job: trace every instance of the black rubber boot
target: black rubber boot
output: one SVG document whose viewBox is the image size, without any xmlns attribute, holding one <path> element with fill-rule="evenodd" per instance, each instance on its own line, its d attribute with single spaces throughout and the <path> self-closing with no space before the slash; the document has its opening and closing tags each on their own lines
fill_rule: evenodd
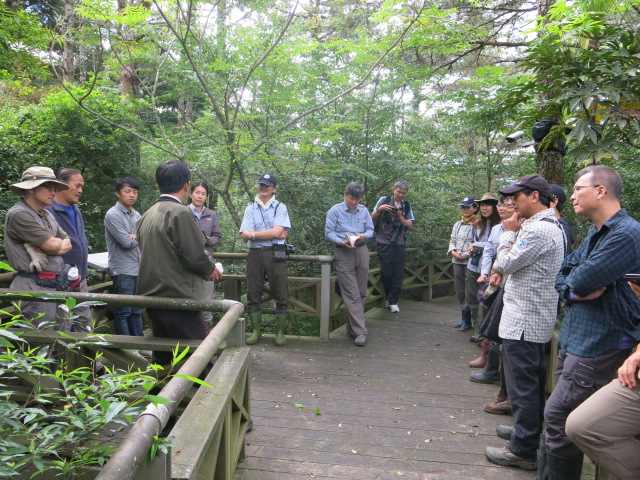
<svg viewBox="0 0 640 480">
<path fill-rule="evenodd" d="M 545 480 L 580 480 L 582 473 L 584 455 L 574 456 L 570 457 L 557 455 L 552 453 L 547 450 L 545 455 L 546 455 L 547 476 Z"/>
<path fill-rule="evenodd" d="M 500 379 L 499 368 L 500 350 L 491 345 L 487 362 L 482 371 L 470 375 L 470 381 L 475 383 L 494 384 L 499 384 Z"/>
<path fill-rule="evenodd" d="M 544 434 L 541 434 L 537 456 L 537 469 L 536 480 L 549 480 L 549 475 L 547 463 L 547 454 L 545 442 L 545 438 Z"/>
</svg>

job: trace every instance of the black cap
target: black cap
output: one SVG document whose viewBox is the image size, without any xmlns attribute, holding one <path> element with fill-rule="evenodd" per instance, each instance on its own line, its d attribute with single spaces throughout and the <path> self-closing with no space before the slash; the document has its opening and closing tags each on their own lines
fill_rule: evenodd
<svg viewBox="0 0 640 480">
<path fill-rule="evenodd" d="M 555 184 L 550 184 L 550 192 L 552 199 L 556 199 L 558 200 L 558 204 L 560 207 L 565 203 L 567 196 L 566 197 L 566 192 L 559 186 Z"/>
<path fill-rule="evenodd" d="M 475 206 L 477 207 L 476 201 L 475 201 L 474 197 L 468 196 L 469 197 L 464 197 L 460 204 L 458 205 L 461 207 L 466 206 L 464 207 Z"/>
<path fill-rule="evenodd" d="M 517 180 L 516 182 L 509 186 L 499 190 L 500 194 L 507 196 L 513 195 L 517 192 L 521 191 L 527 188 L 533 191 L 538 191 L 540 195 L 547 198 L 551 198 L 550 187 L 546 179 L 539 175 L 535 174 L 529 174 L 531 175 L 526 175 Z"/>
<path fill-rule="evenodd" d="M 262 174 L 258 180 L 258 184 L 263 184 L 268 186 L 275 187 L 277 186 L 277 180 L 275 176 L 268 174 Z"/>
</svg>

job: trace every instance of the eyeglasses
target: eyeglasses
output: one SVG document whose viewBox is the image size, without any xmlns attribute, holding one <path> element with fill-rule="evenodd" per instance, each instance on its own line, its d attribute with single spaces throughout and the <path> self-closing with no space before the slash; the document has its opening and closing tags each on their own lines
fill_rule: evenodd
<svg viewBox="0 0 640 480">
<path fill-rule="evenodd" d="M 601 185 L 576 185 L 573 190 L 574 193 L 578 192 L 583 189 L 588 188 L 597 188 L 603 186 Z"/>
<path fill-rule="evenodd" d="M 53 186 L 49 185 L 42 185 L 40 186 L 50 192 L 56 193 L 57 192 L 57 188 Z"/>
</svg>

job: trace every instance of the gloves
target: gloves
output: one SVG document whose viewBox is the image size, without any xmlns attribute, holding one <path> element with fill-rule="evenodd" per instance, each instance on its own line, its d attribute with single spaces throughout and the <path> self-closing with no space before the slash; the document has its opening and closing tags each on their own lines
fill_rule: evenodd
<svg viewBox="0 0 640 480">
<path fill-rule="evenodd" d="M 31 244 L 25 243 L 23 245 L 31 258 L 31 262 L 29 266 L 29 272 L 42 272 L 44 268 L 48 262 L 47 255 L 41 252 L 35 250 L 35 249 Z"/>
</svg>

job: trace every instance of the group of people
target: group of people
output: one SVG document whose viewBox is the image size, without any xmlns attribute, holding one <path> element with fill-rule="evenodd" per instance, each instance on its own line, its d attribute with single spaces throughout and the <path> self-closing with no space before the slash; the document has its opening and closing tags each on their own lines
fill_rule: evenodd
<svg viewBox="0 0 640 480">
<path fill-rule="evenodd" d="M 486 447 L 486 458 L 495 464 L 537 471 L 537 479 L 580 480 L 584 452 L 605 469 L 622 479 L 640 478 L 639 440 L 634 437 L 640 433 L 640 397 L 638 387 L 640 353 L 628 355 L 640 340 L 640 289 L 623 279 L 625 274 L 640 272 L 640 224 L 630 217 L 620 202 L 622 179 L 616 171 L 605 165 L 593 165 L 578 172 L 571 199 L 575 213 L 594 222 L 586 238 L 575 251 L 570 251 L 576 236 L 560 212 L 566 199 L 566 192 L 537 175 L 527 175 L 499 191 L 500 198 L 487 193 L 478 203 L 470 196 L 461 201 L 462 217 L 453 228 L 449 249 L 454 267 L 455 285 L 463 317 L 455 326 L 465 331 L 476 325 L 473 341 L 482 341 L 483 353 L 468 365 L 484 369 L 470 378 L 473 382 L 501 384 L 496 401 L 485 405 L 487 413 L 513 414 L 514 426 L 498 425 L 496 434 L 509 441 L 505 447 Z M 482 289 L 502 288 L 498 343 L 479 338 L 478 324 L 482 324 Z M 559 313 L 562 317 L 558 357 L 554 372 L 557 386 L 546 400 L 544 356 Z M 479 313 L 473 314 L 473 304 L 480 304 Z M 485 222 L 491 226 L 491 232 L 486 237 Z M 470 263 L 478 256 L 479 260 L 473 269 Z M 490 217 L 496 211 L 500 219 Z"/>
<path fill-rule="evenodd" d="M 116 204 L 107 211 L 104 220 L 109 269 L 115 294 L 170 297 L 192 299 L 212 299 L 215 281 L 221 278 L 221 265 L 214 262 L 213 249 L 222 239 L 217 214 L 205 206 L 210 191 L 204 182 L 191 183 L 191 172 L 185 163 L 170 160 L 157 167 L 155 175 L 160 195 L 156 203 L 142 215 L 135 209 L 140 189 L 137 179 L 125 177 L 115 181 Z M 25 170 L 20 181 L 10 188 L 22 198 L 6 213 L 5 228 L 7 258 L 17 272 L 10 288 L 25 291 L 48 290 L 73 290 L 87 292 L 88 257 L 89 247 L 79 203 L 84 189 L 84 177 L 78 169 L 64 168 L 55 173 L 48 167 L 35 166 Z M 409 202 L 404 199 L 410 187 L 405 181 L 398 181 L 391 196 L 380 198 L 372 215 L 360 202 L 365 190 L 360 183 L 351 183 L 346 188 L 343 202 L 331 208 L 327 214 L 325 236 L 336 248 L 336 268 L 348 319 L 347 330 L 357 346 L 365 346 L 367 335 L 364 315 L 369 263 L 369 254 L 366 244 L 376 232 L 383 280 L 391 312 L 399 312 L 398 304 L 404 275 L 404 253 L 405 231 L 412 228 L 414 218 Z M 287 207 L 275 198 L 278 183 L 275 175 L 265 174 L 258 178 L 258 191 L 254 201 L 247 205 L 239 233 L 249 250 L 246 266 L 247 292 L 247 311 L 252 330 L 245 342 L 256 344 L 263 334 L 261 304 L 266 282 L 276 305 L 276 345 L 284 346 L 288 311 L 287 238 L 291 225 Z M 148 308 L 147 312 L 154 337 L 204 339 L 210 328 L 212 313 Z M 26 301 L 21 306 L 23 315 L 39 327 L 70 331 L 90 331 L 92 327 L 91 311 L 87 306 L 78 306 L 71 315 L 49 303 Z M 115 334 L 143 336 L 143 309 L 136 307 L 116 307 L 114 314 Z M 171 360 L 166 353 L 156 352 L 153 360 L 164 365 Z M 77 269 L 78 281 L 72 284 L 65 274 L 70 269 Z"/>
</svg>

